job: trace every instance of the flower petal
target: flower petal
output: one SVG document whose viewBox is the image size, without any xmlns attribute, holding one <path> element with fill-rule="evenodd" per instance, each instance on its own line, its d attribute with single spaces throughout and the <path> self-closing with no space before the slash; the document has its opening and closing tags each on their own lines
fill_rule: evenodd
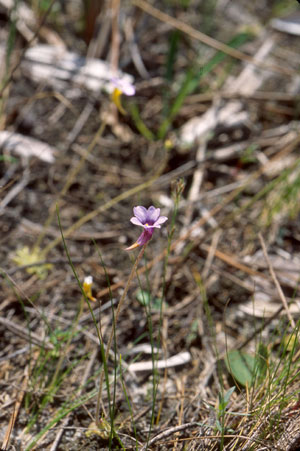
<svg viewBox="0 0 300 451">
<path fill-rule="evenodd" d="M 130 220 L 130 221 L 132 224 L 144 227 L 144 226 L 141 222 L 137 217 L 132 217 Z"/>
<path fill-rule="evenodd" d="M 84 282 L 83 283 L 87 285 L 92 285 L 93 281 L 93 278 L 90 274 L 88 277 L 87 275 L 84 279 Z"/>
<path fill-rule="evenodd" d="M 128 96 L 134 96 L 136 91 L 134 86 L 128 83 L 129 84 L 125 84 L 124 82 L 123 87 L 123 93 Z"/>
<path fill-rule="evenodd" d="M 147 221 L 147 210 L 145 207 L 141 206 L 136 206 L 138 207 L 134 207 L 133 210 L 134 216 L 143 224 L 145 224 Z"/>
<path fill-rule="evenodd" d="M 153 225 L 153 227 L 157 227 L 160 228 L 160 225 L 164 223 L 168 220 L 168 218 L 164 216 L 160 216 L 155 222 Z"/>
<path fill-rule="evenodd" d="M 111 80 L 112 84 L 119 90 L 123 93 L 128 96 L 132 96 L 135 95 L 135 86 L 126 80 L 115 77 L 112 77 Z"/>
<path fill-rule="evenodd" d="M 153 207 L 155 206 L 150 206 L 147 211 L 147 222 L 151 224 L 152 225 L 158 219 L 160 214 L 160 209 L 158 208 Z"/>
</svg>

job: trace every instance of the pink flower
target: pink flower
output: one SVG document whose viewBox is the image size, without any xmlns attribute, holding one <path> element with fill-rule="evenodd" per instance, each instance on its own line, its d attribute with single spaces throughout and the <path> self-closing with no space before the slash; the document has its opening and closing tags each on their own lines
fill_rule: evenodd
<svg viewBox="0 0 300 451">
<path fill-rule="evenodd" d="M 168 218 L 164 216 L 160 216 L 160 209 L 153 206 L 151 206 L 147 209 L 142 206 L 138 206 L 133 208 L 134 216 L 129 220 L 135 225 L 140 226 L 144 229 L 142 233 L 134 244 L 125 250 L 130 250 L 135 248 L 139 246 L 145 245 L 151 238 L 154 232 L 155 228 L 161 228 L 161 225 L 166 222 Z"/>
</svg>

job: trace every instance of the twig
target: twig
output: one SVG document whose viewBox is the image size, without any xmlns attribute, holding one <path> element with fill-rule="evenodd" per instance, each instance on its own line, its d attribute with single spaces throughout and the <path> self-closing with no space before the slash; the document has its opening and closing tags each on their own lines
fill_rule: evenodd
<svg viewBox="0 0 300 451">
<path fill-rule="evenodd" d="M 213 262 L 217 248 L 218 243 L 222 232 L 219 228 L 213 235 L 212 239 L 212 243 L 208 251 L 207 256 L 202 273 L 202 278 L 204 282 L 204 284 L 207 278 Z"/>
<path fill-rule="evenodd" d="M 273 280 L 277 289 L 279 296 L 286 312 L 291 325 L 294 329 L 296 327 L 295 322 L 289 310 L 287 301 L 284 294 L 282 289 L 279 283 L 273 268 L 269 257 L 267 251 L 265 243 L 261 234 L 261 233 L 258 234 L 262 248 L 267 264 L 268 264 L 270 273 Z"/>
<path fill-rule="evenodd" d="M 17 272 L 26 270 L 30 268 L 42 266 L 47 265 L 54 265 L 63 264 L 61 265 L 69 264 L 68 260 L 63 258 L 53 258 L 55 259 L 43 260 L 32 263 L 19 266 L 17 266 L 6 271 L 6 274 L 11 276 Z M 74 257 L 72 262 L 78 263 L 87 262 L 87 259 L 84 257 Z M 93 264 L 93 262 L 92 261 L 88 262 Z"/>
<path fill-rule="evenodd" d="M 191 355 L 188 351 L 184 351 L 172 356 L 168 358 L 161 360 L 157 360 L 155 366 L 156 369 L 162 369 L 171 368 L 184 365 L 191 361 Z M 148 361 L 134 362 L 128 365 L 128 370 L 133 372 L 148 371 L 153 371 L 153 364 L 152 360 Z"/>
<path fill-rule="evenodd" d="M 111 27 L 112 27 L 111 50 L 111 67 L 113 71 L 113 72 L 117 72 L 119 64 L 119 53 L 120 41 L 119 20 L 120 4 L 120 0 L 111 0 L 111 5 L 112 23 Z"/>
<path fill-rule="evenodd" d="M 11 322 L 8 318 L 4 318 L 0 317 L 0 324 L 3 324 L 8 329 L 17 335 L 38 346 L 45 349 L 52 350 L 54 349 L 54 345 L 51 343 L 46 341 L 33 332 L 30 332 L 21 326 L 12 321 Z"/>
<path fill-rule="evenodd" d="M 75 141 L 83 128 L 85 124 L 88 120 L 92 112 L 94 107 L 93 103 L 92 103 L 89 99 L 77 120 L 73 128 L 69 133 L 66 139 L 65 149 L 67 149 L 72 146 L 72 145 Z"/>
<path fill-rule="evenodd" d="M 164 439 L 177 432 L 183 431 L 187 429 L 196 427 L 200 427 L 199 423 L 195 422 L 191 422 L 182 425 L 170 428 L 154 437 L 145 445 L 143 447 L 140 451 L 146 451 L 147 448 L 159 440 Z"/>
<path fill-rule="evenodd" d="M 23 174 L 21 181 L 14 186 L 12 188 L 7 194 L 0 204 L 0 216 L 4 211 L 5 207 L 21 192 L 22 192 L 29 182 L 30 180 L 29 175 L 29 171 L 28 167 L 26 167 Z"/>
<path fill-rule="evenodd" d="M 25 368 L 25 372 L 23 381 L 21 386 L 18 390 L 16 394 L 16 402 L 6 431 L 5 436 L 3 440 L 1 450 L 6 450 L 9 443 L 10 437 L 21 406 L 24 394 L 25 393 L 29 378 L 29 365 Z M 31 368 L 34 361 L 34 365 L 39 354 L 39 353 L 35 353 L 33 357 L 33 363 L 31 360 L 30 367 L 31 365 Z"/>
<path fill-rule="evenodd" d="M 268 280 L 268 276 L 267 276 L 262 272 L 253 269 L 249 266 L 245 264 L 240 262 L 236 257 L 218 250 L 219 249 L 214 249 L 214 257 L 215 257 L 233 267 L 243 272 L 252 276 L 257 276 Z M 201 250 L 203 250 L 209 254 L 212 250 L 211 251 L 212 246 L 207 245 L 203 243 L 201 246 Z"/>
<path fill-rule="evenodd" d="M 55 439 L 49 451 L 55 451 L 57 448 L 59 444 L 63 434 L 71 418 L 70 413 L 68 416 L 64 418 L 63 422 L 61 425 L 61 427 L 56 435 Z"/>
<path fill-rule="evenodd" d="M 249 55 L 246 54 L 239 50 L 233 48 L 195 29 L 189 25 L 167 14 L 152 6 L 144 0 L 132 0 L 133 4 L 144 11 L 148 14 L 157 19 L 170 25 L 170 26 L 179 30 L 193 38 L 198 40 L 211 47 L 241 61 L 245 61 L 264 69 L 273 71 L 282 74 L 291 76 L 295 76 L 295 71 L 287 68 L 273 65 L 269 65 L 262 62 L 258 62 Z"/>
<path fill-rule="evenodd" d="M 198 199 L 203 179 L 204 173 L 204 167 L 203 163 L 205 159 L 205 156 L 207 144 L 207 140 L 204 136 L 198 144 L 198 148 L 196 154 L 196 158 L 195 158 L 197 166 L 193 172 L 193 178 L 192 182 L 191 187 L 188 194 L 188 203 L 184 220 L 184 228 L 190 225 L 193 216 L 195 205 L 195 201 Z"/>
</svg>

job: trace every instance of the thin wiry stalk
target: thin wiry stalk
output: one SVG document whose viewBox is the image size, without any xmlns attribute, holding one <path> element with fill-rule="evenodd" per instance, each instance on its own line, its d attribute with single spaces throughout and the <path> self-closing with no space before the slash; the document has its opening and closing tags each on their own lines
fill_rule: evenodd
<svg viewBox="0 0 300 451">
<path fill-rule="evenodd" d="M 125 288 L 118 305 L 114 317 L 114 324 L 117 324 L 118 319 L 120 311 L 126 297 L 129 288 L 139 263 L 144 253 L 147 243 L 141 248 L 139 253 L 133 266 L 127 282 Z M 101 427 L 100 418 L 100 408 L 104 376 L 104 369 L 103 367 L 100 376 L 99 385 L 99 389 L 97 398 L 96 411 L 96 423 L 97 427 Z M 113 326 L 110 334 L 106 350 L 105 357 L 106 362 L 107 362 L 115 330 L 114 326 Z"/>
</svg>

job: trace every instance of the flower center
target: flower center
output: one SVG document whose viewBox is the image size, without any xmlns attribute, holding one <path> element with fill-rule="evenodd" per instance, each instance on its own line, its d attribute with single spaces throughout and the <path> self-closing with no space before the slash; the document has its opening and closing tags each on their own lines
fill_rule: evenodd
<svg viewBox="0 0 300 451">
<path fill-rule="evenodd" d="M 148 222 L 143 225 L 147 228 L 152 228 L 152 223 L 150 223 Z"/>
</svg>

